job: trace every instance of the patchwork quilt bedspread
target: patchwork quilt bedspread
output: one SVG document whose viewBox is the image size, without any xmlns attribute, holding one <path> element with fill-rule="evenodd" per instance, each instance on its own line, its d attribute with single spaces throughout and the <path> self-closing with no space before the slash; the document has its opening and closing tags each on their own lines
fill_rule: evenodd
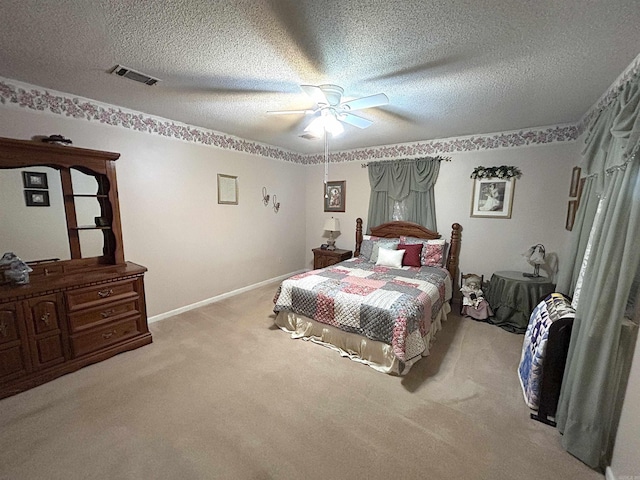
<svg viewBox="0 0 640 480">
<path fill-rule="evenodd" d="M 323 323 L 382 342 L 391 346 L 395 355 L 402 361 L 407 361 L 421 354 L 426 348 L 423 338 L 430 329 L 431 321 L 451 297 L 451 280 L 447 269 L 432 267 L 403 267 L 399 269 L 384 267 L 356 258 L 329 267 L 300 274 L 283 281 L 274 298 L 274 312 L 291 311 Z"/>
</svg>

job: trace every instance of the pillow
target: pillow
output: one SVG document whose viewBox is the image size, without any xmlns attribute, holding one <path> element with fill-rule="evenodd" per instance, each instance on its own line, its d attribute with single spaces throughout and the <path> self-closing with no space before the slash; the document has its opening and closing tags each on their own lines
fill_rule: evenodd
<svg viewBox="0 0 640 480">
<path fill-rule="evenodd" d="M 421 255 L 423 247 L 423 243 L 415 244 L 406 244 L 400 243 L 398 246 L 398 250 L 405 250 L 405 254 L 403 258 L 402 265 L 406 266 L 421 267 Z"/>
<path fill-rule="evenodd" d="M 371 255 L 369 261 L 376 264 L 378 257 L 380 248 L 381 249 L 397 250 L 398 242 L 397 240 L 390 241 L 386 239 L 384 240 L 379 240 L 374 242 Z"/>
<path fill-rule="evenodd" d="M 363 235 L 363 240 L 361 244 L 360 253 L 360 257 L 363 257 L 365 260 L 370 261 L 375 263 L 375 260 L 371 258 L 373 252 L 373 248 L 375 244 L 381 241 L 387 241 L 390 239 L 368 235 Z"/>
<path fill-rule="evenodd" d="M 426 244 L 423 247 L 421 261 L 422 265 L 426 266 L 430 266 L 443 267 L 445 262 L 444 256 L 445 240 L 428 240 Z"/>
<path fill-rule="evenodd" d="M 405 253 L 405 250 L 392 250 L 384 248 L 380 248 L 378 258 L 375 265 L 396 268 L 402 268 L 402 263 L 403 257 Z"/>
<path fill-rule="evenodd" d="M 375 241 L 370 239 L 371 238 L 364 238 L 361 244 L 360 253 L 360 257 L 361 257 L 368 261 L 370 260 L 374 243 L 375 243 Z"/>
<path fill-rule="evenodd" d="M 408 245 L 413 244 L 423 244 L 423 247 L 421 257 L 421 266 L 432 266 L 443 267 L 445 260 L 445 251 L 446 241 L 443 239 L 428 240 L 414 237 L 400 236 L 400 242 Z"/>
</svg>

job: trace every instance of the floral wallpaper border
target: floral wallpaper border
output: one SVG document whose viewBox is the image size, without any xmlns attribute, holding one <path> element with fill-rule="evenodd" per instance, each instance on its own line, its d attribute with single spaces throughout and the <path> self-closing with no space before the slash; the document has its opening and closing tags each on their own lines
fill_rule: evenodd
<svg viewBox="0 0 640 480">
<path fill-rule="evenodd" d="M 576 125 L 566 125 L 549 127 L 538 130 L 533 129 L 482 135 L 399 144 L 365 148 L 346 151 L 334 152 L 330 153 L 330 163 L 340 162 L 381 160 L 397 158 L 408 158 L 424 156 L 431 156 L 440 154 L 509 148 L 577 140 L 578 132 Z M 316 164 L 325 162 L 322 153 L 313 155 L 307 155 L 305 164 Z"/>
<path fill-rule="evenodd" d="M 244 139 L 227 134 L 158 117 L 87 99 L 0 77 L 0 104 L 46 112 L 162 136 L 281 160 L 294 163 L 311 165 L 325 162 L 322 154 L 303 154 Z M 577 139 L 588 120 L 597 110 L 595 105 L 579 124 L 559 125 L 522 130 L 380 146 L 335 152 L 331 153 L 330 161 L 334 163 L 380 159 L 407 158 L 418 156 L 508 148 L 572 141 Z M 624 84 L 638 68 L 640 56 L 625 70 L 632 73 L 623 74 L 598 104 L 603 103 L 618 90 L 620 84 Z"/>
<path fill-rule="evenodd" d="M 269 145 L 247 140 L 230 135 L 118 107 L 80 97 L 74 97 L 57 91 L 42 90 L 38 87 L 20 83 L 5 79 L 0 79 L 0 104 L 14 104 L 18 107 L 66 116 L 134 130 L 230 150 L 238 151 L 301 164 L 301 154 Z"/>
</svg>

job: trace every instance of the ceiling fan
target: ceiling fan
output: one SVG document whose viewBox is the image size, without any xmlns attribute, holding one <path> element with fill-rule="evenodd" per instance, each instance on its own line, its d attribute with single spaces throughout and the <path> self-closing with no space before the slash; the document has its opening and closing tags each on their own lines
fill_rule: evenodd
<svg viewBox="0 0 640 480">
<path fill-rule="evenodd" d="M 297 110 L 269 111 L 268 114 L 292 114 L 315 115 L 315 119 L 305 128 L 305 132 L 315 133 L 320 137 L 325 131 L 335 135 L 343 131 L 341 122 L 363 129 L 369 127 L 374 122 L 351 112 L 359 110 L 381 106 L 389 103 L 388 97 L 383 93 L 357 98 L 352 100 L 342 101 L 344 89 L 338 85 L 330 84 L 316 85 L 300 85 L 301 89 L 316 102 L 317 107 L 313 109 Z"/>
</svg>

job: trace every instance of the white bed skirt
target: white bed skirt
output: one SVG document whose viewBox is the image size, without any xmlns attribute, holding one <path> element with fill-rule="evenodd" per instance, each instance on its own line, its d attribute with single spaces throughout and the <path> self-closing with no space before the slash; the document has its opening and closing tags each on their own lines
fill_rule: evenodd
<svg viewBox="0 0 640 480">
<path fill-rule="evenodd" d="M 423 357 L 429 355 L 430 348 L 435 339 L 436 334 L 442 327 L 442 322 L 446 320 L 448 314 L 452 309 L 447 301 L 440 311 L 432 321 L 430 330 L 423 338 L 426 348 L 421 354 L 407 361 L 402 361 L 396 357 L 390 345 L 351 333 L 342 331 L 335 327 L 318 322 L 305 316 L 288 311 L 280 311 L 275 318 L 275 324 L 281 329 L 291 334 L 291 338 L 307 340 L 328 347 L 353 360 L 367 365 L 381 372 L 394 375 L 405 375 L 415 363 Z"/>
</svg>

